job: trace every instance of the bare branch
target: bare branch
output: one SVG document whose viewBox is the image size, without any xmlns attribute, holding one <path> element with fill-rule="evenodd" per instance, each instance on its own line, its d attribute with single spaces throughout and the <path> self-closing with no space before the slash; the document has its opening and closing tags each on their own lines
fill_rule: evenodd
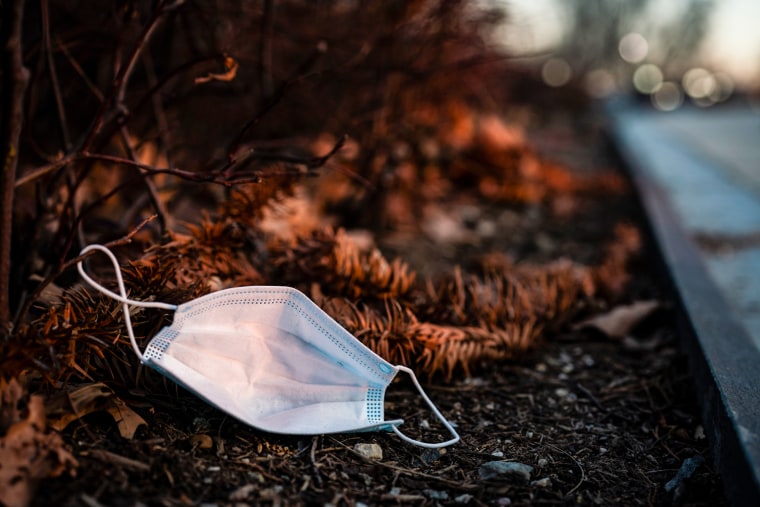
<svg viewBox="0 0 760 507">
<path fill-rule="evenodd" d="M 159 223 L 163 233 L 167 226 L 167 222 L 169 215 L 165 207 L 161 202 L 155 185 L 153 181 L 150 177 L 144 177 L 143 181 L 147 189 L 149 198 L 159 219 Z M 132 146 L 128 129 L 125 124 L 120 127 L 120 134 L 123 145 L 131 160 L 136 161 L 137 157 Z"/>
<path fill-rule="evenodd" d="M 263 104 L 259 112 L 245 124 L 228 148 L 228 162 L 226 166 L 220 170 L 225 171 L 234 165 L 237 161 L 238 155 L 238 151 L 247 133 L 251 128 L 259 123 L 264 116 L 280 102 L 289 88 L 304 79 L 308 72 L 322 55 L 327 51 L 327 46 L 325 42 L 320 42 L 314 49 L 310 55 L 298 66 L 290 78 L 281 83 L 277 89 Z"/>
<path fill-rule="evenodd" d="M 61 273 L 77 264 L 81 260 L 87 257 L 89 254 L 82 255 L 78 256 L 63 262 L 39 283 L 34 292 L 25 300 L 21 309 L 16 316 L 16 325 L 24 321 L 33 303 L 39 299 L 44 289 L 50 285 Z M 121 238 L 106 243 L 103 245 L 110 249 L 131 243 L 133 237 L 148 224 L 156 219 L 157 215 L 152 215 L 144 220 L 130 232 Z M 64 252 L 64 259 L 67 252 Z"/>
<path fill-rule="evenodd" d="M 267 101 L 271 97 L 273 92 L 272 69 L 272 41 L 274 21 L 275 5 L 275 0 L 265 0 L 261 24 L 261 34 L 259 46 L 259 69 L 261 96 L 263 101 Z"/>
<path fill-rule="evenodd" d="M 147 43 L 155 31 L 159 22 L 166 13 L 182 5 L 185 0 L 177 0 L 171 3 L 162 2 L 156 10 L 152 18 L 141 34 L 126 63 L 121 66 L 114 80 L 108 97 L 103 103 L 82 145 L 82 151 L 88 150 L 96 137 L 102 129 L 104 124 L 110 122 L 119 114 L 124 102 L 127 86 L 137 61 Z M 113 103 L 114 108 L 109 116 L 105 115 Z"/>
<path fill-rule="evenodd" d="M 55 66 L 50 36 L 49 4 L 48 0 L 41 0 L 42 28 L 45 53 L 53 91 L 56 103 L 59 119 L 59 125 L 62 143 L 64 152 L 68 152 L 71 148 L 71 143 L 63 100 L 60 88 L 57 72 Z"/>
<path fill-rule="evenodd" d="M 21 36 L 24 7 L 24 0 L 2 2 L 2 33 L 6 35 L 3 41 L 2 65 L 3 87 L 3 116 L 2 120 L 3 166 L 0 175 L 0 190 L 2 194 L 0 201 L 0 336 L 10 331 L 10 267 L 13 203 L 14 203 L 15 177 L 18 163 L 20 134 L 23 127 L 23 107 L 25 93 L 29 79 L 29 71 L 24 67 Z"/>
<path fill-rule="evenodd" d="M 170 3 L 161 2 L 151 21 L 146 27 L 138 42 L 132 51 L 126 65 L 122 67 L 114 83 L 117 91 L 116 96 L 116 104 L 123 104 L 128 83 L 137 62 L 143 50 L 153 34 L 164 14 L 184 4 L 184 0 L 176 0 Z"/>
<path fill-rule="evenodd" d="M 158 93 L 150 93 L 153 107 L 154 115 L 157 125 L 158 135 L 162 142 L 168 165 L 172 167 L 172 138 L 166 113 L 164 109 L 161 97 Z M 151 89 L 155 89 L 159 82 L 154 69 L 153 59 L 150 51 L 143 52 L 143 63 L 147 79 Z"/>
<path fill-rule="evenodd" d="M 62 168 L 76 160 L 82 157 L 79 154 L 71 153 L 66 156 L 58 160 L 36 169 L 15 180 L 14 187 L 19 187 L 43 177 Z"/>
<path fill-rule="evenodd" d="M 102 93 L 95 85 L 82 68 L 80 64 L 72 56 L 65 45 L 61 44 L 57 39 L 56 42 L 61 51 L 68 61 L 74 70 L 82 79 L 87 88 L 101 104 L 105 99 Z"/>
</svg>

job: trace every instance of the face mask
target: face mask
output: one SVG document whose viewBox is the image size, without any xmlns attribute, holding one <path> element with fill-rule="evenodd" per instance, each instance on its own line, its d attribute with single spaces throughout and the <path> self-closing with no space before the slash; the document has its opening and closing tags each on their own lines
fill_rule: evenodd
<svg viewBox="0 0 760 507">
<path fill-rule="evenodd" d="M 159 302 L 142 302 L 128 299 L 117 259 L 105 246 L 91 245 L 82 250 L 82 254 L 98 249 L 108 255 L 116 271 L 119 294 L 110 291 L 93 280 L 84 270 L 81 261 L 76 265 L 80 274 L 88 283 L 101 292 L 123 303 L 124 317 L 131 345 L 141 361 L 228 414 L 254 427 L 273 433 L 305 435 L 380 430 L 390 430 L 409 443 L 428 448 L 449 446 L 459 440 L 458 434 L 424 392 L 411 369 L 398 365 L 391 365 L 360 342 L 302 293 L 290 287 L 256 286 L 228 289 L 209 294 L 178 306 Z M 422 397 L 453 438 L 442 443 L 426 443 L 408 437 L 399 430 L 402 419 L 384 420 L 384 400 L 386 388 L 400 370 L 408 374 Z M 175 310 L 173 325 L 164 328 L 151 340 L 142 354 L 134 337 L 129 311 L 130 306 Z"/>
</svg>

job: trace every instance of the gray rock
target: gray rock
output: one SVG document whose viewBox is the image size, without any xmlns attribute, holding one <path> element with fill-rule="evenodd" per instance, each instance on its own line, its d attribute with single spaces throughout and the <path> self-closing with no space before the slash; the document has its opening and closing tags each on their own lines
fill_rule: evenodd
<svg viewBox="0 0 760 507">
<path fill-rule="evenodd" d="M 705 461 L 701 455 L 696 455 L 696 456 L 685 459 L 675 477 L 665 484 L 664 488 L 667 492 L 671 492 L 675 490 L 674 496 L 680 496 L 683 489 L 685 481 L 690 478 L 694 473 Z"/>
<path fill-rule="evenodd" d="M 473 495 L 465 493 L 458 496 L 454 499 L 456 503 L 462 504 L 466 504 L 468 503 L 474 498 Z"/>
<path fill-rule="evenodd" d="M 427 497 L 433 500 L 448 500 L 449 496 L 446 491 L 442 491 L 430 489 L 426 489 L 422 491 Z"/>
<path fill-rule="evenodd" d="M 479 475 L 482 480 L 489 480 L 501 476 L 514 476 L 529 482 L 533 469 L 534 468 L 526 464 L 515 462 L 493 461 L 481 465 L 479 469 Z"/>
<path fill-rule="evenodd" d="M 428 464 L 432 463 L 440 459 L 441 453 L 439 449 L 435 448 L 426 448 L 421 451 L 420 457 L 424 464 Z"/>
<path fill-rule="evenodd" d="M 228 497 L 230 501 L 242 501 L 247 499 L 251 494 L 255 492 L 256 488 L 255 484 L 247 484 L 240 487 L 231 493 Z"/>
<path fill-rule="evenodd" d="M 380 461 L 383 457 L 383 452 L 382 448 L 378 444 L 370 443 L 358 443 L 354 445 L 353 450 L 357 453 L 366 458 Z"/>
</svg>

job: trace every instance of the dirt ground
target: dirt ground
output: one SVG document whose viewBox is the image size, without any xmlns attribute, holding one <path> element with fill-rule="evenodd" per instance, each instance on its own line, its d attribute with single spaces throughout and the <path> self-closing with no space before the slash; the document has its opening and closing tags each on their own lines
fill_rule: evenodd
<svg viewBox="0 0 760 507">
<path fill-rule="evenodd" d="M 720 479 L 711 465 L 710 448 L 698 417 L 697 400 L 685 360 L 677 348 L 678 338 L 663 279 L 657 276 L 654 247 L 646 240 L 644 251 L 632 268 L 632 282 L 621 304 L 641 300 L 659 300 L 661 308 L 620 339 L 612 339 L 595 330 L 570 326 L 546 337 L 543 343 L 520 361 L 482 364 L 467 378 L 426 383 L 426 391 L 461 434 L 462 442 L 442 450 L 421 449 L 403 442 L 391 433 L 346 434 L 300 437 L 265 434 L 235 420 L 169 384 L 163 394 L 133 391 L 116 394 L 147 421 L 130 440 L 121 437 L 112 417 L 100 412 L 71 423 L 62 434 L 80 465 L 75 477 L 63 476 L 40 483 L 34 505 L 87 506 L 406 505 L 725 505 Z M 630 221 L 645 230 L 632 192 L 622 196 L 600 195 L 577 204 L 579 211 L 564 219 L 537 205 L 520 209 L 453 201 L 443 210 L 449 216 L 467 215 L 463 227 L 478 235 L 484 220 L 496 223 L 497 233 L 465 243 L 448 244 L 396 234 L 376 237 L 387 253 L 402 255 L 413 268 L 443 269 L 484 251 L 503 250 L 521 260 L 543 261 L 564 256 L 581 261 L 595 258 L 598 246 L 616 221 Z M 549 130 L 539 127 L 532 133 L 541 152 L 579 168 L 614 165 L 597 124 L 585 125 L 583 132 L 592 142 L 579 145 L 575 122 L 554 122 Z M 422 406 L 414 388 L 402 379 L 388 390 L 385 416 L 405 418 L 404 431 L 429 441 L 447 438 L 431 413 Z M 698 465 L 691 478 L 673 481 L 685 463 Z"/>
<path fill-rule="evenodd" d="M 77 478 L 60 478 L 41 485 L 36 505 L 294 505 L 724 505 L 719 479 L 708 463 L 701 466 L 676 497 L 663 486 L 675 476 L 685 459 L 703 455 L 709 464 L 708 444 L 700 432 L 690 381 L 683 361 L 674 348 L 670 315 L 663 315 L 644 340 L 658 342 L 650 351 L 632 351 L 621 345 L 578 335 L 551 342 L 521 365 L 490 365 L 473 378 L 443 386 L 427 386 L 430 395 L 461 432 L 462 442 L 442 451 L 415 448 L 388 434 L 336 435 L 303 438 L 268 435 L 249 428 L 183 393 L 149 400 L 150 407 L 140 411 L 149 423 L 131 442 L 120 438 L 111 419 L 93 417 L 67 430 L 66 436 L 81 464 Z M 443 438 L 428 413 L 417 406 L 415 391 L 406 384 L 389 390 L 387 412 L 405 417 L 408 431 L 428 440 Z M 532 466 L 531 473 L 487 477 L 485 464 L 506 461 Z M 383 457 L 366 459 L 356 449 L 363 444 L 377 444 Z"/>
</svg>

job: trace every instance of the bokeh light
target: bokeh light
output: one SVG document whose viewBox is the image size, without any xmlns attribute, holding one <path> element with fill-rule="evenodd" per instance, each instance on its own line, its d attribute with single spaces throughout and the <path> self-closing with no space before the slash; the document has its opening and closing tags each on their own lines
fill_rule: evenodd
<svg viewBox="0 0 760 507">
<path fill-rule="evenodd" d="M 756 27 L 760 14 L 760 0 L 677 0 L 672 1 L 578 0 L 571 2 L 559 0 L 493 0 L 507 8 L 509 14 L 500 35 L 517 55 L 530 58 L 540 66 L 546 61 L 540 56 L 548 53 L 561 54 L 573 69 L 573 78 L 581 76 L 584 84 L 589 73 L 602 66 L 613 74 L 620 91 L 637 65 L 655 62 L 665 75 L 682 85 L 679 76 L 690 67 L 705 68 L 718 79 L 718 71 L 731 77 L 730 83 L 715 89 L 708 100 L 714 102 L 726 96 L 758 89 L 760 74 L 760 31 Z M 595 79 L 590 77 L 586 88 L 596 94 Z M 695 101 L 688 93 L 686 99 Z"/>
<path fill-rule="evenodd" d="M 721 102 L 727 100 L 733 95 L 735 87 L 733 79 L 727 73 L 719 72 L 714 74 L 717 86 L 711 95 L 711 98 L 717 102 Z"/>
<path fill-rule="evenodd" d="M 618 47 L 620 57 L 624 60 L 630 63 L 639 63 L 645 59 L 649 51 L 649 45 L 646 39 L 640 33 L 632 32 L 623 36 L 620 40 Z"/>
<path fill-rule="evenodd" d="M 561 58 L 551 58 L 544 63 L 541 70 L 542 80 L 548 85 L 554 87 L 559 87 L 563 86 L 569 82 L 572 76 L 572 70 L 567 61 Z"/>
<path fill-rule="evenodd" d="M 615 79 L 610 71 L 603 69 L 594 69 L 586 74 L 584 81 L 586 91 L 594 98 L 605 98 L 615 92 L 617 87 Z"/>
<path fill-rule="evenodd" d="M 662 82 L 658 89 L 651 95 L 652 104 L 658 109 L 662 111 L 672 111 L 680 107 L 683 102 L 683 94 L 677 83 L 666 81 L 667 82 Z"/>
<path fill-rule="evenodd" d="M 663 75 L 659 67 L 653 64 L 645 64 L 638 67 L 634 73 L 632 78 L 635 89 L 640 93 L 647 94 L 651 94 L 657 91 L 662 86 L 663 80 Z"/>
<path fill-rule="evenodd" d="M 710 72 L 702 68 L 697 67 L 689 70 L 683 75 L 682 82 L 683 88 L 690 97 L 694 99 L 700 99 L 708 97 L 713 93 L 717 85 L 715 78 Z"/>
<path fill-rule="evenodd" d="M 682 85 L 686 93 L 696 105 L 703 107 L 707 107 L 726 100 L 731 97 L 734 91 L 734 83 L 730 76 L 723 72 L 713 73 L 703 68 L 695 67 L 684 73 L 682 80 Z"/>
</svg>

